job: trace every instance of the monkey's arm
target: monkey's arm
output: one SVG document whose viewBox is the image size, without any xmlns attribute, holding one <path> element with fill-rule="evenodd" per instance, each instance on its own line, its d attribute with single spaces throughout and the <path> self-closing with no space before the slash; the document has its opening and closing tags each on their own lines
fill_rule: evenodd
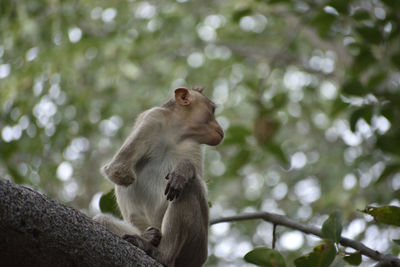
<svg viewBox="0 0 400 267">
<path fill-rule="evenodd" d="M 194 165 L 188 160 L 183 160 L 178 163 L 178 164 L 172 173 L 169 173 L 165 179 L 169 180 L 165 190 L 165 195 L 167 196 L 167 200 L 171 201 L 178 198 L 185 186 L 188 182 L 191 179 L 195 178 L 196 173 Z"/>
<path fill-rule="evenodd" d="M 150 153 L 150 152 L 154 146 L 154 134 L 158 132 L 161 124 L 155 113 L 159 113 L 158 111 L 153 109 L 143 113 L 139 116 L 131 133 L 109 163 L 105 165 L 102 169 L 105 175 L 113 182 L 118 185 L 128 186 L 136 180 L 136 176 L 133 170 L 134 165 L 143 157 Z"/>
</svg>

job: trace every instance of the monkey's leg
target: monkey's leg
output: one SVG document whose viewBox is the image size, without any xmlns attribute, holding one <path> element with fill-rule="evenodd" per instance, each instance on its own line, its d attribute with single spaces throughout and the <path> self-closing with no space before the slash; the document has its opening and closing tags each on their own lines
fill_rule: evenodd
<svg viewBox="0 0 400 267">
<path fill-rule="evenodd" d="M 155 236 L 154 228 L 149 228 L 141 235 L 125 235 L 123 238 L 134 245 L 142 249 L 149 255 L 165 266 L 170 267 L 201 267 L 207 258 L 208 210 L 208 205 L 205 196 L 205 191 L 199 179 L 194 178 L 189 180 L 188 184 L 178 198 L 170 202 L 162 223 L 162 236 L 160 244 L 156 247 L 151 240 Z"/>
<path fill-rule="evenodd" d="M 162 223 L 162 236 L 160 244 L 152 253 L 152 257 L 167 266 L 180 267 L 188 266 L 195 267 L 201 266 L 207 259 L 208 214 L 208 205 L 205 196 L 205 191 L 201 182 L 197 177 L 189 180 L 184 189 L 177 199 L 170 202 Z"/>
<path fill-rule="evenodd" d="M 105 214 L 100 214 L 96 216 L 93 219 L 104 226 L 110 231 L 119 236 L 128 235 L 140 235 L 140 231 L 135 227 L 131 224 L 117 218 L 113 216 Z"/>
</svg>

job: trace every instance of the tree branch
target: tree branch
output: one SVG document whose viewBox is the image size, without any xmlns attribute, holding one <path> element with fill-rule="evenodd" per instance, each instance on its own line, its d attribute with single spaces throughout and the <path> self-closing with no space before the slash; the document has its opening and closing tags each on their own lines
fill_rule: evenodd
<svg viewBox="0 0 400 267">
<path fill-rule="evenodd" d="M 162 266 L 144 253 L 144 252 L 110 232 L 102 226 L 77 210 L 58 203 L 45 196 L 26 187 L 13 184 L 0 178 L 0 241 L 0 258 L 5 266 L 76 266 Z M 322 238 L 321 228 L 304 225 L 281 215 L 265 212 L 245 214 L 211 220 L 210 224 L 255 219 L 262 219 L 271 223 L 295 229 L 307 234 L 312 234 Z M 383 254 L 369 248 L 357 241 L 341 237 L 340 244 L 344 246 L 354 248 L 364 255 L 382 263 L 388 263 L 392 266 L 400 266 L 400 260 L 395 256 L 388 254 Z"/>
<path fill-rule="evenodd" d="M 220 218 L 211 220 L 209 225 L 225 222 L 230 222 L 246 220 L 261 219 L 272 223 L 275 225 L 279 225 L 288 227 L 302 232 L 307 234 L 311 234 L 323 238 L 322 235 L 321 229 L 317 227 L 305 225 L 288 218 L 284 216 L 272 213 L 266 212 L 258 212 L 256 213 L 246 214 L 242 214 L 234 216 Z M 342 237 L 340 240 L 340 244 L 347 247 L 350 247 L 358 251 L 362 254 L 370 258 L 380 262 L 390 262 L 394 266 L 400 266 L 400 259 L 390 254 L 383 254 L 366 246 L 360 242 L 350 239 Z"/>
<path fill-rule="evenodd" d="M 162 266 L 144 253 L 144 252 L 110 232 L 105 228 L 77 210 L 58 203 L 45 196 L 26 187 L 17 185 L 0 178 L 0 255 L 1 263 L 5 266 L 139 266 L 143 267 L 150 266 Z"/>
</svg>

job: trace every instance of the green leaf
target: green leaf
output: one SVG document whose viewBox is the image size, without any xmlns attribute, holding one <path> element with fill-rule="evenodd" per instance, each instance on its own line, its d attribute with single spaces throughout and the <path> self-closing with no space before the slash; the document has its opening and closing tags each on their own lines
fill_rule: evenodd
<svg viewBox="0 0 400 267">
<path fill-rule="evenodd" d="M 251 136 L 251 131 L 247 128 L 241 125 L 233 125 L 228 128 L 226 132 L 226 137 L 223 142 L 224 145 L 236 145 L 245 144 L 246 140 L 246 139 L 250 134 Z"/>
<path fill-rule="evenodd" d="M 379 85 L 388 77 L 388 73 L 385 71 L 380 71 L 382 72 L 378 72 L 372 75 L 371 76 L 367 84 L 367 87 L 372 90 L 376 90 Z"/>
<path fill-rule="evenodd" d="M 347 14 L 348 12 L 348 8 L 350 1 L 346 0 L 331 0 L 328 5 L 331 6 L 336 9 L 339 13 L 343 14 Z"/>
<path fill-rule="evenodd" d="M 400 68 L 400 52 L 398 53 L 397 53 L 391 56 L 391 61 L 394 66 L 396 66 L 399 70 Z"/>
<path fill-rule="evenodd" d="M 248 162 L 251 155 L 250 149 L 244 148 L 240 150 L 240 153 L 236 153 L 230 160 L 229 163 L 230 167 L 228 171 L 231 175 L 236 175 L 236 172 L 241 168 Z"/>
<path fill-rule="evenodd" d="M 268 4 L 283 4 L 290 3 L 290 0 L 268 0 Z"/>
<path fill-rule="evenodd" d="M 391 8 L 396 9 L 400 8 L 400 1 L 396 0 L 382 0 L 383 3 L 387 5 L 387 6 Z"/>
<path fill-rule="evenodd" d="M 334 15 L 327 13 L 323 11 L 320 11 L 310 22 L 311 25 L 317 28 L 319 35 L 324 38 L 326 37 L 332 25 L 336 19 L 336 18 Z"/>
<path fill-rule="evenodd" d="M 355 265 L 356 266 L 360 265 L 362 260 L 362 256 L 360 252 L 356 253 L 355 253 L 344 257 L 343 259 L 348 263 L 351 265 Z"/>
<path fill-rule="evenodd" d="M 394 239 L 392 240 L 395 244 L 400 245 L 400 239 Z"/>
<path fill-rule="evenodd" d="M 400 155 L 400 148 L 399 150 L 400 144 L 400 133 L 393 133 L 395 134 L 385 135 L 379 136 L 376 144 L 382 151 L 398 155 Z"/>
<path fill-rule="evenodd" d="M 294 261 L 296 267 L 328 267 L 333 261 L 336 255 L 336 249 L 333 242 L 325 241 L 324 243 L 314 248 L 313 252 L 310 253 L 304 256 L 302 256 L 298 258 Z"/>
<path fill-rule="evenodd" d="M 358 21 L 362 21 L 371 19 L 370 18 L 370 13 L 365 10 L 360 9 L 356 11 L 355 11 L 353 15 L 352 14 L 353 19 L 357 20 Z"/>
<path fill-rule="evenodd" d="M 243 17 L 251 14 L 252 13 L 252 9 L 250 8 L 241 8 L 243 9 L 236 10 L 232 15 L 232 20 L 235 22 L 239 22 L 239 20 Z"/>
<path fill-rule="evenodd" d="M 289 162 L 286 155 L 279 144 L 274 143 L 270 142 L 272 143 L 266 144 L 266 148 L 280 160 L 285 164 L 288 164 Z"/>
<path fill-rule="evenodd" d="M 384 170 L 376 182 L 377 183 L 379 183 L 385 180 L 389 177 L 397 173 L 398 172 L 400 172 L 400 163 L 393 163 L 395 164 L 390 164 L 386 166 Z"/>
<path fill-rule="evenodd" d="M 362 96 L 360 95 L 365 95 L 367 92 L 360 82 L 356 80 L 352 80 L 345 82 L 342 88 L 342 92 L 346 94 L 353 95 Z"/>
<path fill-rule="evenodd" d="M 368 207 L 363 210 L 362 212 L 370 215 L 374 217 L 374 218 L 377 222 L 386 224 L 391 225 L 400 226 L 400 207 L 394 206 L 373 207 L 368 206 Z"/>
<path fill-rule="evenodd" d="M 359 54 L 354 58 L 352 70 L 356 76 L 360 74 L 364 71 L 370 66 L 377 62 L 374 56 L 369 47 L 361 46 L 360 49 Z M 367 91 L 365 89 L 363 95 L 365 95 Z"/>
<path fill-rule="evenodd" d="M 381 43 L 383 39 L 381 33 L 378 28 L 366 26 L 361 26 L 356 29 L 357 33 L 366 41 L 373 44 L 377 44 Z"/>
<path fill-rule="evenodd" d="M 337 243 L 340 241 L 342 229 L 342 213 L 339 211 L 335 211 L 329 215 L 328 219 L 323 223 L 322 228 L 322 236 L 323 238 Z"/>
<path fill-rule="evenodd" d="M 9 174 L 10 174 L 13 180 L 16 184 L 22 184 L 26 182 L 26 179 L 20 175 L 16 168 L 13 167 L 9 165 L 10 166 L 7 166 Z"/>
<path fill-rule="evenodd" d="M 354 133 L 356 129 L 355 128 L 357 123 L 360 118 L 362 118 L 368 123 L 372 122 L 371 121 L 372 115 L 372 106 L 364 106 L 354 111 L 351 115 L 349 120 L 351 129 Z"/>
<path fill-rule="evenodd" d="M 245 261 L 252 263 L 259 266 L 270 267 L 286 267 L 286 264 L 284 259 L 281 254 L 277 251 L 272 249 L 266 248 L 257 248 L 247 253 L 244 257 Z"/>
<path fill-rule="evenodd" d="M 100 209 L 102 213 L 108 213 L 121 217 L 120 211 L 119 211 L 117 203 L 115 197 L 115 195 L 114 188 L 107 193 L 102 195 L 99 202 Z"/>
<path fill-rule="evenodd" d="M 348 110 L 347 109 L 349 105 L 343 101 L 339 96 L 338 98 L 336 98 L 332 104 L 331 110 L 330 112 L 330 116 L 333 118 L 337 116 L 342 112 L 346 110 Z"/>
<path fill-rule="evenodd" d="M 386 39 L 391 41 L 397 39 L 400 33 L 400 27 L 398 27 L 398 23 L 396 23 L 394 29 L 393 27 L 390 33 L 385 33 L 386 36 L 385 37 Z M 387 15 L 386 21 L 390 21 L 389 20 L 393 21 L 397 21 L 398 14 L 397 16 L 395 9 L 394 12 L 388 12 Z M 398 1 L 399 3 L 400 5 L 400 1 Z"/>
<path fill-rule="evenodd" d="M 275 95 L 272 100 L 271 100 L 273 104 L 273 108 L 276 110 L 282 109 L 287 103 L 288 101 L 288 95 L 283 93 L 279 93 Z"/>
</svg>

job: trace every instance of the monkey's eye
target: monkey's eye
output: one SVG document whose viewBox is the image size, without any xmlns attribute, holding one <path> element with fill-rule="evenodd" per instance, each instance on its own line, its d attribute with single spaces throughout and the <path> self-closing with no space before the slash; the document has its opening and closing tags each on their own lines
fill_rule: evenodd
<svg viewBox="0 0 400 267">
<path fill-rule="evenodd" d="M 217 107 L 219 107 L 215 104 L 213 104 L 212 107 L 212 113 L 214 114 L 216 110 Z"/>
</svg>

